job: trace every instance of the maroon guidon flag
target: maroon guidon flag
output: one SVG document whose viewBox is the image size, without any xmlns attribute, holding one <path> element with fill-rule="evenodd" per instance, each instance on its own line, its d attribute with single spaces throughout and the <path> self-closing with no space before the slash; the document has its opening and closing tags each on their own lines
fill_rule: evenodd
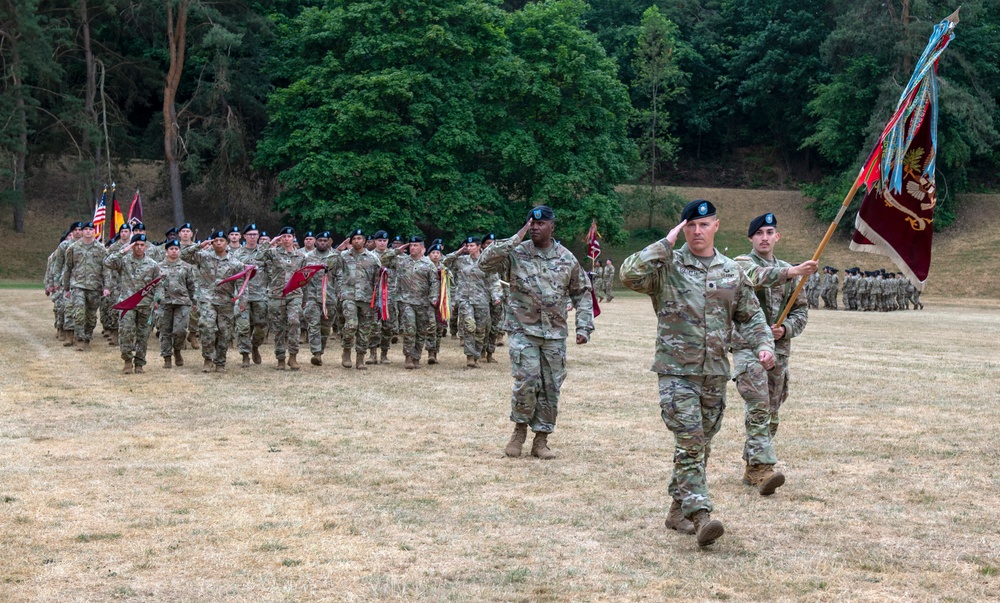
<svg viewBox="0 0 1000 603">
<path fill-rule="evenodd" d="M 286 296 L 297 289 L 306 285 L 316 273 L 325 270 L 324 265 L 308 265 L 294 272 L 283 289 L 282 297 Z"/>
<path fill-rule="evenodd" d="M 121 311 L 121 316 L 124 316 L 126 312 L 137 307 L 146 296 L 153 291 L 158 284 L 164 277 L 160 276 L 150 282 L 134 294 L 114 305 L 113 309 Z"/>
<path fill-rule="evenodd" d="M 938 108 L 936 71 L 939 57 L 954 36 L 954 28 L 958 21 L 957 13 L 935 26 L 934 32 L 897 104 L 897 108 L 858 177 L 867 189 L 855 222 L 855 231 L 849 247 L 853 250 L 885 255 L 892 259 L 918 290 L 922 290 L 926 282 L 930 266 L 936 189 L 935 178 Z"/>
</svg>

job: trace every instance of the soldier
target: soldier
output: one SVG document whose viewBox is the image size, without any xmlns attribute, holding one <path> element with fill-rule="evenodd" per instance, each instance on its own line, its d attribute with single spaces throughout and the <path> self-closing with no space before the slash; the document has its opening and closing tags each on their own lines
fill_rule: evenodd
<svg viewBox="0 0 1000 603">
<path fill-rule="evenodd" d="M 921 291 L 918 289 L 907 278 L 907 291 L 909 298 L 914 310 L 918 309 L 923 310 L 924 306 L 920 300 Z"/>
<path fill-rule="evenodd" d="M 448 336 L 448 322 L 442 319 L 441 311 L 435 311 L 434 335 L 427 341 L 426 348 L 428 355 L 428 365 L 438 364 L 437 356 L 440 349 L 440 341 Z M 438 273 L 438 279 L 439 283 L 445 280 L 446 274 L 450 284 L 450 273 L 444 265 L 442 260 L 443 254 L 443 250 L 440 239 L 433 241 L 428 251 L 428 259 L 431 261 Z M 440 285 L 439 286 L 438 299 L 440 308 L 440 299 L 442 292 Z"/>
<path fill-rule="evenodd" d="M 324 265 L 327 276 L 316 275 L 303 287 L 303 321 L 307 329 L 309 346 L 312 354 L 311 363 L 315 366 L 322 366 L 322 357 L 333 328 L 338 322 L 336 279 L 342 264 L 341 250 L 332 250 L 332 236 L 328 230 L 316 234 L 314 249 L 305 255 L 305 265 Z M 323 303 L 324 281 L 326 289 L 326 304 Z"/>
<path fill-rule="evenodd" d="M 61 273 L 56 273 L 57 258 L 59 247 L 57 244 L 57 248 L 48 256 L 47 261 L 46 270 L 43 279 L 43 283 L 45 295 L 49 297 L 53 304 L 54 324 L 57 334 L 57 340 L 64 341 L 66 338 L 64 326 L 64 320 L 63 297 L 61 293 Z M 63 233 L 58 245 L 61 245 L 70 235 L 70 231 L 68 230 Z"/>
<path fill-rule="evenodd" d="M 164 368 L 170 369 L 173 361 L 178 367 L 183 366 L 183 358 L 181 353 L 189 325 L 191 306 L 196 294 L 196 279 L 194 269 L 191 265 L 180 260 L 181 243 L 177 238 L 166 242 L 164 246 L 166 257 L 159 264 L 160 273 L 164 278 L 157 290 L 155 302 L 161 314 L 159 326 L 160 354 L 163 359 Z"/>
<path fill-rule="evenodd" d="M 605 263 L 603 274 L 603 296 L 606 301 L 609 302 L 613 300 L 613 290 L 615 278 L 615 268 L 612 259 L 608 258 Z"/>
<path fill-rule="evenodd" d="M 366 370 L 365 355 L 376 330 L 375 313 L 371 303 L 372 296 L 381 267 L 378 257 L 366 249 L 366 239 L 362 230 L 357 229 L 352 234 L 349 240 L 351 248 L 341 252 L 342 266 L 338 274 L 336 289 L 339 293 L 341 311 L 344 317 L 344 328 L 342 334 L 342 367 L 351 368 L 351 349 L 356 350 L 356 360 L 354 366 L 357 370 Z"/>
<path fill-rule="evenodd" d="M 395 302 L 397 297 L 395 271 L 389 270 L 388 277 L 388 299 L 382 301 L 388 306 L 388 320 L 383 320 L 376 315 L 376 330 L 374 336 L 370 342 L 370 355 L 366 364 L 389 364 L 388 352 L 394 339 L 398 341 L 395 331 L 394 324 L 397 319 L 397 315 Z M 388 233 L 382 229 L 373 234 L 374 247 L 372 252 L 379 260 L 382 267 L 387 268 L 382 261 L 388 251 L 389 237 Z M 381 347 L 381 358 L 378 357 L 378 351 Z"/>
<path fill-rule="evenodd" d="M 236 318 L 237 348 L 242 357 L 241 368 L 249 368 L 251 357 L 254 364 L 262 364 L 259 348 L 266 338 L 269 320 L 268 307 L 267 276 L 265 270 L 258 270 L 248 284 L 238 306 L 239 313 Z M 244 264 L 256 264 L 254 256 L 257 252 L 260 233 L 255 223 L 250 223 L 241 231 L 245 244 L 231 252 L 234 258 Z"/>
<path fill-rule="evenodd" d="M 807 283 L 804 287 L 807 295 L 808 305 L 809 309 L 818 309 L 818 298 L 821 280 L 821 275 L 817 272 L 812 275 L 807 279 Z"/>
<path fill-rule="evenodd" d="M 478 260 L 480 269 L 509 283 L 511 296 L 505 316 L 504 330 L 509 334 L 508 342 L 513 380 L 510 418 L 515 424 L 514 431 L 505 448 L 506 457 L 519 457 L 529 428 L 535 433 L 530 455 L 545 460 L 556 458 L 547 443 L 547 436 L 553 432 L 557 417 L 560 388 L 566 376 L 566 339 L 568 335 L 568 301 L 576 310 L 575 340 L 578 345 L 587 344 L 594 329 L 590 286 L 584 270 L 571 252 L 553 240 L 555 214 L 548 206 L 537 206 L 530 211 L 525 225 L 511 238 L 494 243 Z M 530 240 L 522 242 L 523 237 L 530 232 Z"/>
<path fill-rule="evenodd" d="M 592 283 L 593 290 L 597 296 L 599 302 L 604 302 L 604 267 L 600 262 L 596 262 L 591 272 L 592 276 Z"/>
<path fill-rule="evenodd" d="M 480 267 L 478 262 L 481 252 L 480 237 L 471 236 L 466 239 L 461 248 L 445 256 L 443 262 L 456 276 L 456 292 L 459 302 L 459 311 L 464 333 L 464 350 L 467 362 L 466 368 L 479 368 L 478 362 L 485 350 L 485 340 L 490 327 L 490 305 L 499 303 L 500 295 L 498 277 L 494 274 L 487 275 Z"/>
<path fill-rule="evenodd" d="M 196 350 L 200 348 L 197 325 L 199 324 L 199 315 L 197 301 L 193 299 L 189 317 L 189 325 L 194 325 L 188 329 L 187 342 L 192 348 Z M 178 229 L 178 236 L 180 243 L 180 248 L 182 252 L 189 247 L 196 244 L 194 238 L 195 233 L 190 223 L 184 223 Z M 198 287 L 198 282 L 196 277 L 196 291 Z"/>
<path fill-rule="evenodd" d="M 316 249 L 317 237 L 313 231 L 307 231 L 304 236 L 303 241 L 303 246 L 298 252 L 304 257 Z"/>
<path fill-rule="evenodd" d="M 57 294 L 60 299 L 60 306 L 63 317 L 63 335 L 65 340 L 62 346 L 69 347 L 75 345 L 75 320 L 72 303 L 68 296 L 69 291 L 63 287 L 63 274 L 65 267 L 67 249 L 82 237 L 82 228 L 83 222 L 75 222 L 70 225 L 70 235 L 57 246 L 56 253 L 53 263 L 53 276 L 55 280 L 55 285 L 58 289 Z"/>
<path fill-rule="evenodd" d="M 160 269 L 157 263 L 145 255 L 146 245 L 146 234 L 137 234 L 132 236 L 130 243 L 104 258 L 105 267 L 118 273 L 121 285 L 121 292 L 117 301 L 120 302 L 139 292 L 160 276 Z M 152 295 L 145 295 L 136 307 L 124 313 L 120 320 L 119 346 L 124 365 L 122 374 L 143 373 L 146 362 L 146 354 L 152 319 Z M 105 295 L 111 293 L 105 289 Z"/>
<path fill-rule="evenodd" d="M 422 236 L 412 236 L 406 245 L 389 251 L 381 257 L 383 265 L 392 269 L 397 274 L 397 281 L 400 317 L 403 328 L 405 369 L 419 369 L 422 349 L 434 336 L 436 323 L 435 312 L 439 297 L 440 281 L 438 269 L 424 254 L 424 241 Z"/>
<path fill-rule="evenodd" d="M 194 245 L 182 250 L 180 258 L 194 266 L 198 281 L 196 293 L 200 316 L 199 327 L 203 360 L 202 372 L 225 372 L 228 347 L 234 336 L 234 313 L 235 281 L 220 283 L 224 280 L 241 272 L 245 267 L 243 263 L 228 254 L 228 242 L 226 233 L 219 229 L 199 245 Z"/>
<path fill-rule="evenodd" d="M 725 405 L 726 383 L 731 375 L 727 354 L 735 323 L 765 370 L 774 367 L 773 339 L 750 282 L 740 265 L 714 249 L 714 238 L 719 226 L 715 208 L 709 201 L 696 200 L 684 207 L 679 224 L 664 238 L 626 259 L 621 268 L 621 281 L 627 288 L 651 296 L 658 319 L 655 360 L 652 368 L 659 376 L 661 416 L 675 438 L 674 468 L 669 490 L 673 502 L 665 524 L 670 528 L 686 531 L 685 519 L 691 521 L 699 546 L 708 546 L 724 533 L 722 522 L 711 518 L 712 505 L 707 486 L 705 471 L 712 438 L 719 430 Z M 687 242 L 676 252 L 672 248 L 682 228 Z"/>
<path fill-rule="evenodd" d="M 94 329 L 96 325 L 102 292 L 105 290 L 103 261 L 106 255 L 106 249 L 95 238 L 95 230 L 92 221 L 82 224 L 80 239 L 66 249 L 62 280 L 65 298 L 72 300 L 75 330 L 75 338 L 78 351 L 89 351 Z"/>
<path fill-rule="evenodd" d="M 503 318 L 505 310 L 506 291 L 502 283 L 500 283 L 500 297 L 498 303 L 491 304 L 490 309 L 490 325 L 485 344 L 486 359 L 488 363 L 496 363 L 494 356 L 497 346 L 502 344 L 500 341 L 503 333 L 502 328 Z M 497 240 L 494 233 L 489 233 L 483 237 L 481 251 L 484 251 Z"/>
<path fill-rule="evenodd" d="M 299 370 L 297 355 L 299 348 L 303 290 L 299 288 L 285 295 L 283 291 L 293 274 L 304 266 L 304 258 L 295 248 L 296 241 L 293 227 L 285 226 L 274 240 L 274 245 L 260 245 L 253 257 L 256 264 L 265 270 L 267 280 L 268 300 L 268 313 L 270 328 L 274 338 L 274 351 L 277 362 L 276 370 L 285 370 L 287 352 L 287 368 L 293 371 Z"/>
<path fill-rule="evenodd" d="M 752 246 L 751 253 L 734 258 L 746 274 L 753 286 L 765 318 L 770 327 L 775 347 L 775 361 L 772 369 L 765 372 L 753 351 L 738 330 L 732 335 L 737 388 L 746 401 L 746 441 L 744 450 L 745 472 L 742 483 L 757 487 L 760 494 L 769 495 L 786 482 L 784 475 L 773 470 L 776 459 L 773 447 L 773 439 L 779 426 L 779 409 L 788 397 L 788 369 L 791 340 L 804 330 L 808 316 L 806 296 L 800 294 L 793 302 L 792 297 L 798 278 L 816 273 L 817 263 L 811 260 L 795 266 L 774 257 L 774 250 L 780 238 L 777 218 L 771 212 L 757 217 L 749 224 L 748 233 Z M 791 310 L 781 326 L 775 326 L 778 318 L 790 302 Z M 757 392 L 763 393 L 763 404 L 754 404 L 762 401 Z"/>
</svg>

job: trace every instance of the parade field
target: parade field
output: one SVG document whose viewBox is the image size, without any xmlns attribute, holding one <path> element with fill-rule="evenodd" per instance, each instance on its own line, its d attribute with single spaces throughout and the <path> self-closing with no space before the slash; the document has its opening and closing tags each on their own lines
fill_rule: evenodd
<svg viewBox="0 0 1000 603">
<path fill-rule="evenodd" d="M 335 348 L 325 366 L 278 373 L 268 345 L 262 365 L 241 371 L 235 349 L 226 374 L 201 374 L 199 351 L 186 350 L 184 368 L 162 369 L 153 343 L 145 375 L 121 375 L 118 351 L 95 337 L 95 351 L 79 353 L 56 342 L 50 302 L 40 290 L 0 289 L 0 600 L 7 602 L 132 601 L 741 601 L 995 601 L 1000 588 L 1000 365 L 1000 302 L 924 297 L 927 310 L 880 313 L 812 311 L 806 332 L 793 344 L 791 396 L 783 411 L 775 449 L 788 483 L 767 499 L 742 484 L 742 401 L 730 385 L 729 409 L 708 465 L 709 486 L 726 535 L 700 552 L 693 538 L 665 529 L 673 439 L 660 419 L 652 357 L 655 318 L 648 298 L 625 295 L 604 306 L 591 343 L 569 346 L 569 372 L 551 445 L 557 460 L 503 457 L 509 432 L 509 361 L 502 347 L 499 363 L 468 371 L 456 340 L 444 342 L 441 365 L 405 372 L 397 347 L 391 364 L 363 372 L 340 368 Z"/>
</svg>

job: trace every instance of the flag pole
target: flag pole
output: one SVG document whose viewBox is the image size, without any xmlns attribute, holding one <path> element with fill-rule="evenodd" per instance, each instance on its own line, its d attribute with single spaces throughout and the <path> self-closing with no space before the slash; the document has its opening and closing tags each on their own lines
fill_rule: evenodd
<svg viewBox="0 0 1000 603">
<path fill-rule="evenodd" d="M 817 261 L 832 237 L 843 216 L 860 187 L 862 183 L 863 169 L 845 198 L 842 205 L 813 256 L 811 261 Z M 805 284 L 807 279 L 806 277 L 802 277 L 778 319 L 775 326 L 781 326 L 783 322 L 787 317 L 794 303 Z"/>
</svg>

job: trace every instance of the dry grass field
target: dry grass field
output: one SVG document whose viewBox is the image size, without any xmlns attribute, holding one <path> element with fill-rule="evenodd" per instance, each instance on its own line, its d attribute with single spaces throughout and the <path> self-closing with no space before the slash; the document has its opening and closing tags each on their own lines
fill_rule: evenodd
<svg viewBox="0 0 1000 603">
<path fill-rule="evenodd" d="M 727 534 L 708 550 L 664 527 L 672 438 L 660 420 L 651 362 L 654 320 L 648 299 L 626 295 L 605 306 L 592 343 L 572 348 L 560 419 L 551 443 L 558 460 L 506 459 L 501 451 L 509 433 L 509 360 L 467 373 L 454 342 L 447 341 L 442 366 L 404 372 L 398 350 L 393 363 L 361 373 L 335 365 L 278 373 L 267 355 L 263 366 L 203 376 L 196 352 L 187 352 L 187 367 L 165 371 L 154 357 L 145 375 L 120 376 L 117 352 L 105 346 L 86 354 L 63 349 L 54 339 L 49 301 L 37 290 L 0 290 L 0 602 L 140 601 L 192 602 L 379 601 L 810 601 L 996 601 L 1000 592 L 1000 384 L 1000 303 L 926 298 L 927 310 L 886 314 L 816 311 L 794 350 L 792 396 L 784 411 L 776 449 L 789 483 L 766 500 L 741 484 L 742 403 L 731 387 L 729 411 L 709 465 L 710 489 Z"/>
</svg>

